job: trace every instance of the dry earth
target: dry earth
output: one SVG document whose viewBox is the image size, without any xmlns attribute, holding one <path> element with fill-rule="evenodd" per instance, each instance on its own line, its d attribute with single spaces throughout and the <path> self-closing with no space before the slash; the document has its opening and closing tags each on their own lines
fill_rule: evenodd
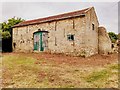
<svg viewBox="0 0 120 90">
<path fill-rule="evenodd" d="M 59 64 L 63 64 L 63 63 L 65 64 L 81 66 L 88 66 L 92 67 L 97 66 L 102 66 L 116 62 L 118 62 L 118 55 L 117 53 L 108 55 L 97 55 L 99 54 L 89 57 L 85 58 L 83 57 L 79 57 L 67 56 L 63 54 L 57 54 L 43 53 L 4 53 L 3 56 L 6 55 L 15 55 L 13 56 L 18 55 L 20 55 L 30 57 L 32 57 L 38 60 L 42 60 L 40 59 L 51 61 L 56 63 L 56 65 Z M 37 61 L 36 62 L 37 64 Z"/>
<path fill-rule="evenodd" d="M 102 55 L 96 55 L 86 58 L 80 57 L 76 57 L 68 56 L 60 54 L 40 53 L 3 53 L 3 64 L 3 87 L 16 88 L 62 88 L 117 88 L 118 86 L 118 61 L 118 54 Z"/>
</svg>

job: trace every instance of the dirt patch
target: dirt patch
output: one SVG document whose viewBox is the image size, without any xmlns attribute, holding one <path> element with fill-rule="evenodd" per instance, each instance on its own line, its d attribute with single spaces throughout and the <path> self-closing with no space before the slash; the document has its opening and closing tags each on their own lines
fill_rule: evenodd
<svg viewBox="0 0 120 90">
<path fill-rule="evenodd" d="M 43 53 L 3 53 L 3 57 L 5 54 L 9 55 L 7 54 L 13 55 L 17 55 L 15 54 L 25 56 L 32 57 L 38 60 L 46 60 L 43 62 L 41 63 L 45 64 L 46 63 L 45 61 L 48 60 L 52 61 L 53 62 L 57 65 L 58 64 L 65 64 L 81 66 L 102 66 L 113 63 L 114 62 L 118 62 L 118 55 L 117 53 L 106 55 L 97 55 L 99 54 L 89 57 L 86 58 L 80 57 L 67 56 L 62 54 L 57 54 Z M 40 63 L 36 61 L 35 63 L 38 64 Z"/>
</svg>

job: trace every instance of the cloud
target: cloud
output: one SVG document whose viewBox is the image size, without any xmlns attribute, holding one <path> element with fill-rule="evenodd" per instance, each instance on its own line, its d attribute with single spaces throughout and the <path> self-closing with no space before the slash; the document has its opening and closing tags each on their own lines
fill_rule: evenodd
<svg viewBox="0 0 120 90">
<path fill-rule="evenodd" d="M 2 12 L 3 20 L 1 21 L 5 21 L 9 18 L 11 18 L 15 16 L 20 17 L 27 20 L 32 19 L 40 18 L 43 17 L 50 16 L 62 13 L 78 10 L 85 8 L 91 7 L 94 6 L 100 23 L 100 25 L 102 25 L 106 27 L 108 31 L 112 31 L 116 33 L 118 33 L 118 7 L 117 2 L 98 2 L 100 3 L 96 2 L 3 2 Z"/>
</svg>

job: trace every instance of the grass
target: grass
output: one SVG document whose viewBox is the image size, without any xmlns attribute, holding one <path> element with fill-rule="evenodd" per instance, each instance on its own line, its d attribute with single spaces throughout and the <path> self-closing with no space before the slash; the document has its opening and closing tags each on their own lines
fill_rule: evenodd
<svg viewBox="0 0 120 90">
<path fill-rule="evenodd" d="M 87 82 L 91 82 L 98 81 L 98 80 L 102 79 L 102 80 L 107 78 L 107 76 L 108 78 L 110 73 L 106 70 L 102 70 L 100 71 L 96 71 L 91 73 L 86 79 Z"/>
<path fill-rule="evenodd" d="M 3 69 L 5 69 L 5 71 L 3 71 L 3 78 L 5 81 L 4 80 L 5 85 L 10 85 L 8 86 L 15 84 L 19 86 L 22 85 L 24 85 L 32 83 L 34 84 L 34 78 L 36 78 L 36 75 L 40 68 L 39 67 L 34 65 L 35 59 L 31 58 L 18 55 L 19 56 L 8 56 L 10 55 L 3 57 Z"/>
<path fill-rule="evenodd" d="M 80 67 L 67 64 L 57 64 L 52 61 L 42 59 L 40 60 L 36 60 L 35 58 L 19 55 L 4 55 L 2 61 L 3 59 L 3 86 L 9 88 L 49 88 L 110 88 L 112 87 L 117 88 L 118 86 L 118 64 L 110 64 L 106 66 L 102 67 Z"/>
<path fill-rule="evenodd" d="M 119 70 L 120 68 L 120 64 L 113 64 L 109 66 L 110 69 L 115 70 Z"/>
<path fill-rule="evenodd" d="M 117 89 L 118 87 L 118 73 L 119 75 L 118 70 L 120 66 L 120 65 L 116 64 L 111 64 L 109 65 L 108 65 L 104 68 L 99 70 L 99 69 L 96 70 L 88 74 L 85 78 L 86 81 L 96 87 L 100 87 L 98 88 L 103 87 L 107 87 L 105 88 L 109 87 L 112 87 L 113 89 L 115 85 Z"/>
</svg>

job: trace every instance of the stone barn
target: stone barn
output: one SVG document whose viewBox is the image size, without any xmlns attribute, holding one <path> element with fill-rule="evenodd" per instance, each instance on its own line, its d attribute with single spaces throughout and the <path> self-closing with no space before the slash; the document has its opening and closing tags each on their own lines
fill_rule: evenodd
<svg viewBox="0 0 120 90">
<path fill-rule="evenodd" d="M 41 52 L 60 53 L 69 54 L 75 56 L 89 56 L 100 53 L 99 52 L 99 29 L 99 24 L 98 20 L 94 7 L 92 7 L 78 11 L 70 12 L 58 15 L 47 17 L 33 20 L 25 21 L 18 24 L 13 27 L 13 51 L 18 52 L 31 52 L 36 51 Z M 110 47 L 105 47 L 108 48 L 110 49 Z M 108 53 L 108 49 L 107 50 Z M 108 39 L 109 41 L 109 38 Z"/>
</svg>

